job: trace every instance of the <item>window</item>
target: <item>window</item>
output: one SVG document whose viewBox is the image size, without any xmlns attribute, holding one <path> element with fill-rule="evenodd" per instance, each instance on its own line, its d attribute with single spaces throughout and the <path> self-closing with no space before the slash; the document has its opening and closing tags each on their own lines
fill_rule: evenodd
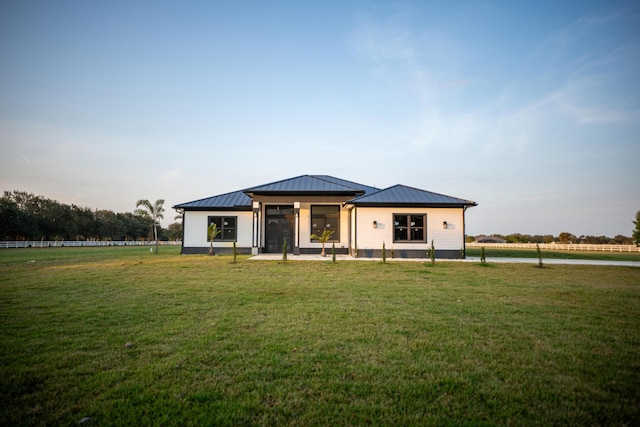
<svg viewBox="0 0 640 427">
<path fill-rule="evenodd" d="M 215 223 L 218 231 L 222 231 L 214 239 L 214 241 L 235 241 L 237 236 L 236 232 L 237 222 L 237 217 L 233 216 L 209 216 L 207 224 L 208 227 Z M 207 241 L 210 241 L 210 236 L 207 230 Z"/>
<path fill-rule="evenodd" d="M 315 234 L 318 236 L 322 235 L 325 229 L 335 232 L 331 236 L 330 242 L 340 242 L 340 206 L 330 205 L 316 205 L 311 207 L 311 234 Z"/>
<path fill-rule="evenodd" d="M 394 242 L 426 242 L 426 214 L 394 214 Z"/>
</svg>

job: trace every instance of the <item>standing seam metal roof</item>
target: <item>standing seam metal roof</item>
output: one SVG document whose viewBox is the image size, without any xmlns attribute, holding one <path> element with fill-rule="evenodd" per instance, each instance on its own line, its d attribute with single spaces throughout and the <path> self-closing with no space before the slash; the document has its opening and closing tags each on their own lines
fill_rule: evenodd
<svg viewBox="0 0 640 427">
<path fill-rule="evenodd" d="M 250 209 L 252 205 L 252 199 L 241 190 L 229 193 L 228 193 L 181 204 L 174 206 L 174 208 L 200 209 L 211 208 L 215 209 L 226 208 L 241 209 L 248 208 Z"/>
<path fill-rule="evenodd" d="M 356 205 L 425 205 L 476 206 L 475 202 L 436 193 L 398 184 L 371 194 L 354 198 L 347 202 Z"/>
<path fill-rule="evenodd" d="M 423 190 L 398 184 L 383 190 L 326 175 L 304 175 L 275 182 L 181 204 L 174 206 L 174 208 L 195 210 L 220 209 L 250 210 L 252 206 L 252 198 L 246 193 L 276 193 L 280 194 L 295 193 L 350 193 L 355 194 L 364 191 L 363 195 L 352 198 L 347 203 L 364 206 L 404 205 L 477 206 L 475 202 Z"/>
<path fill-rule="evenodd" d="M 270 193 L 353 193 L 354 195 L 358 193 L 366 193 L 372 191 L 377 191 L 377 189 L 326 175 L 304 175 L 287 179 L 266 184 L 245 189 L 245 193 L 257 193 L 259 194 Z"/>
</svg>

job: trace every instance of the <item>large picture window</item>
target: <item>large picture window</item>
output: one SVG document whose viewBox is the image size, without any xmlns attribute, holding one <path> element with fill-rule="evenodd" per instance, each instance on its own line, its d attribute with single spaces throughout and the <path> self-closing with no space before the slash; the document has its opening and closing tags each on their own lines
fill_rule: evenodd
<svg viewBox="0 0 640 427">
<path fill-rule="evenodd" d="M 394 222 L 394 242 L 426 242 L 426 214 L 393 214 Z"/>
<path fill-rule="evenodd" d="M 332 205 L 316 205 L 311 207 L 311 234 L 315 234 L 318 236 L 322 235 L 325 229 L 335 232 L 331 236 L 330 242 L 340 242 L 340 206 Z"/>
<path fill-rule="evenodd" d="M 211 226 L 212 224 L 216 224 L 216 229 L 222 232 L 214 238 L 214 241 L 235 241 L 237 237 L 237 216 L 209 216 L 208 218 L 207 227 Z M 207 228 L 207 241 L 211 240 L 210 239 L 209 233 Z"/>
</svg>

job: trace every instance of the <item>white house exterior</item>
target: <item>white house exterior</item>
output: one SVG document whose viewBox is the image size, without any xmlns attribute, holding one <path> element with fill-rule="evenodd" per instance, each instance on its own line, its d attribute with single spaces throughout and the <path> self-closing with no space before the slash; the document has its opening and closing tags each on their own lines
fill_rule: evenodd
<svg viewBox="0 0 640 427">
<path fill-rule="evenodd" d="M 326 229 L 334 232 L 327 246 L 335 245 L 336 252 L 361 257 L 380 257 L 383 245 L 398 258 L 424 258 L 433 241 L 437 258 L 457 258 L 465 256 L 465 212 L 468 207 L 477 206 L 474 202 L 401 185 L 380 189 L 325 175 L 304 175 L 288 179 L 177 205 L 173 208 L 183 213 L 183 233 L 182 254 L 206 253 L 209 247 L 207 231 L 209 225 L 215 223 L 222 232 L 213 242 L 216 253 L 230 253 L 235 240 L 238 253 L 281 253 L 285 244 L 292 255 L 321 253 L 321 244 L 309 237 L 313 234 L 320 235 Z"/>
</svg>

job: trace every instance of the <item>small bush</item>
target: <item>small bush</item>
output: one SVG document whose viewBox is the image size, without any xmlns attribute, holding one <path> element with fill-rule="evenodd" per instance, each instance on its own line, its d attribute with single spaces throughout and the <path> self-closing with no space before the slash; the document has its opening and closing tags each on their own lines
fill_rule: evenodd
<svg viewBox="0 0 640 427">
<path fill-rule="evenodd" d="M 237 251 L 236 242 L 234 239 L 233 246 L 233 263 L 235 264 L 237 261 Z"/>
<path fill-rule="evenodd" d="M 282 255 L 282 263 L 286 263 L 287 261 L 287 242 L 285 237 L 283 244 Z"/>
<path fill-rule="evenodd" d="M 541 254 L 541 250 L 538 243 L 536 243 L 536 251 L 538 259 L 538 263 L 537 267 L 539 268 L 543 268 L 543 263 Z"/>
<path fill-rule="evenodd" d="M 432 264 L 435 264 L 435 258 L 436 258 L 434 242 L 432 238 L 431 245 L 431 247 L 429 251 L 430 253 L 430 257 Z"/>
</svg>

